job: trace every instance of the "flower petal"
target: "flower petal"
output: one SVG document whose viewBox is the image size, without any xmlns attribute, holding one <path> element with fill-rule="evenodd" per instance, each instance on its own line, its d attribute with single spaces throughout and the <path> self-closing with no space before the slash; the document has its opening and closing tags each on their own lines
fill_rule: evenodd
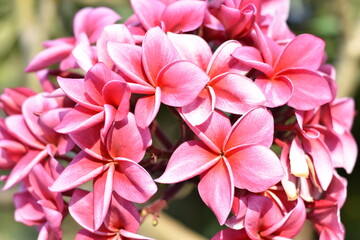
<svg viewBox="0 0 360 240">
<path fill-rule="evenodd" d="M 258 146 L 254 145 L 252 146 L 248 146 L 237 150 L 227 157 L 234 175 L 234 182 L 235 186 L 239 188 L 248 190 L 252 192 L 260 192 L 264 191 L 270 187 L 274 185 L 280 181 L 284 175 L 284 172 L 279 160 L 275 153 L 271 150 L 263 146 Z"/>
<path fill-rule="evenodd" d="M 236 114 L 243 114 L 255 106 L 266 104 L 265 103 L 266 100 L 264 95 L 257 85 L 250 79 L 246 78 L 245 76 L 231 73 L 220 76 L 210 81 L 209 85 L 212 86 L 216 95 L 216 103 L 215 107 L 223 111 Z"/>
<path fill-rule="evenodd" d="M 63 119 L 61 121 L 55 128 L 56 131 L 60 133 L 69 133 L 86 130 L 87 129 L 104 121 L 104 113 L 103 111 L 99 112 L 91 110 L 80 105 L 76 105 L 73 109 L 67 109 L 67 110 L 60 113 L 60 115 L 64 115 Z"/>
<path fill-rule="evenodd" d="M 161 90 L 162 94 L 161 101 L 165 104 L 170 106 L 179 107 L 184 106 L 192 102 L 198 95 L 205 85 L 209 80 L 208 76 L 203 70 L 193 63 L 181 60 L 181 61 L 174 62 L 168 65 L 162 69 L 157 78 L 157 83 Z"/>
<path fill-rule="evenodd" d="M 312 70 L 318 70 L 322 61 L 324 53 L 325 43 L 323 40 L 310 34 L 301 34 L 296 37 L 286 46 L 278 60 L 275 69 L 275 73 L 286 69 L 293 68 L 302 68 Z"/>
<path fill-rule="evenodd" d="M 183 143 L 176 149 L 170 158 L 165 171 L 156 181 L 162 183 L 175 183 L 183 181 L 189 179 L 202 173 L 211 167 L 219 161 L 220 155 L 214 153 L 204 145 L 201 141 L 196 140 L 192 140 Z"/>
<path fill-rule="evenodd" d="M 108 51 L 107 47 L 107 43 L 111 41 L 111 42 L 122 43 L 135 44 L 130 32 L 127 27 L 123 24 L 115 24 L 107 26 L 106 26 L 100 36 L 96 43 L 97 53 L 99 62 L 103 62 L 105 65 L 111 69 L 113 65 L 113 62 L 110 57 Z"/>
<path fill-rule="evenodd" d="M 152 85 L 155 86 L 157 85 L 157 76 L 162 68 L 171 63 L 177 61 L 181 59 L 179 54 L 174 46 L 166 35 L 158 26 L 149 30 L 144 37 L 143 46 L 142 62 L 147 77 Z M 156 59 L 156 61 L 153 60 Z"/>
<path fill-rule="evenodd" d="M 228 162 L 222 159 L 219 161 L 207 171 L 201 175 L 201 179 L 199 183 L 198 188 L 200 196 L 206 205 L 213 211 L 216 216 L 218 221 L 222 225 L 224 224 L 231 210 L 232 205 L 234 196 L 234 182 L 232 172 Z"/>
<path fill-rule="evenodd" d="M 81 185 L 82 184 L 89 181 L 97 176 L 103 172 L 107 167 L 106 162 L 98 161 L 82 151 L 76 156 L 55 181 L 53 185 L 50 188 L 51 191 L 57 192 L 61 192 L 69 190 Z"/>
<path fill-rule="evenodd" d="M 270 147 L 273 141 L 274 127 L 274 120 L 271 113 L 265 108 L 257 108 L 249 111 L 242 116 L 232 127 L 227 138 L 224 142 L 224 150 L 228 151 L 239 146 L 252 144 L 261 145 L 266 147 Z"/>
<path fill-rule="evenodd" d="M 28 152 L 20 159 L 12 170 L 8 177 L 6 182 L 3 188 L 3 190 L 7 190 L 15 185 L 25 178 L 30 172 L 34 166 L 46 158 L 48 155 L 47 151 L 45 150 L 40 151 L 28 150 Z"/>
<path fill-rule="evenodd" d="M 163 21 L 165 25 L 165 30 L 171 32 L 187 32 L 192 31 L 198 28 L 202 24 L 205 12 L 206 7 L 206 3 L 201 1 L 190 1 L 186 2 L 182 1 L 175 1 L 166 7 L 162 13 L 161 17 L 161 21 Z M 176 18 L 173 17 L 176 16 Z"/>
<path fill-rule="evenodd" d="M 230 72 L 234 72 L 243 75 L 247 73 L 250 69 L 250 67 L 243 64 L 244 63 L 239 63 L 232 55 L 232 54 L 237 48 L 241 46 L 241 44 L 237 41 L 233 40 L 229 40 L 218 47 L 216 51 L 215 51 L 206 71 L 211 78 L 215 77 L 223 73 Z"/>
<path fill-rule="evenodd" d="M 201 91 L 194 101 L 187 105 L 181 108 L 181 111 L 183 115 L 191 124 L 195 126 L 203 123 L 208 119 L 214 110 L 216 97 L 214 91 L 211 87 L 207 87 Z"/>
<path fill-rule="evenodd" d="M 291 98 L 293 94 L 294 88 L 293 84 L 290 80 L 290 79 L 285 76 L 275 76 L 277 77 L 273 79 L 261 78 L 263 77 L 258 77 L 255 81 L 262 90 L 267 100 L 267 101 L 266 105 L 270 107 L 275 107 L 283 105 L 287 103 Z"/>
<path fill-rule="evenodd" d="M 293 69 L 282 73 L 288 78 L 289 78 L 294 86 L 294 91 L 292 96 L 288 103 L 288 105 L 295 108 L 299 110 L 310 110 L 331 101 L 332 97 L 331 91 L 326 79 L 316 72 L 310 70 L 304 69 Z M 314 86 L 316 86 L 316 91 L 314 91 Z"/>
<path fill-rule="evenodd" d="M 119 162 L 114 173 L 114 178 L 113 185 L 114 191 L 122 197 L 130 201 L 138 203 L 142 203 L 148 200 L 152 196 L 154 195 L 157 190 L 157 186 L 148 172 L 143 168 L 139 165 L 133 161 L 123 158 L 115 160 Z"/>
<path fill-rule="evenodd" d="M 109 41 L 107 45 L 107 50 L 109 55 L 111 59 L 124 75 L 132 81 L 141 85 L 149 86 L 150 84 L 146 79 L 146 77 L 143 72 L 141 56 L 142 56 L 142 48 L 138 46 L 130 44 L 113 42 Z"/>
<path fill-rule="evenodd" d="M 206 41 L 202 38 L 196 35 L 190 34 L 176 34 L 168 31 L 167 35 L 179 53 L 182 59 L 187 60 L 197 65 L 205 71 L 207 67 L 212 56 L 212 52 L 210 47 Z"/>
<path fill-rule="evenodd" d="M 111 128 L 107 137 L 107 148 L 112 158 L 121 157 L 130 159 L 138 163 L 144 156 L 146 149 L 150 146 L 152 142 L 150 132 L 148 128 L 143 129 L 138 127 L 136 124 L 135 119 L 133 114 L 129 113 L 126 118 L 121 121 L 116 121 Z"/>
<path fill-rule="evenodd" d="M 111 164 L 108 169 L 100 174 L 94 178 L 93 187 L 94 197 L 93 202 L 94 210 L 94 230 L 97 230 L 103 223 L 110 206 L 113 188 L 113 177 L 115 169 L 114 164 Z"/>
<path fill-rule="evenodd" d="M 146 96 L 139 99 L 136 104 L 135 109 L 135 118 L 137 123 L 139 127 L 144 128 L 148 127 L 155 118 L 159 110 L 161 102 L 161 90 L 158 86 L 155 91 L 156 91 L 155 94 Z"/>
<path fill-rule="evenodd" d="M 36 55 L 31 61 L 28 65 L 25 70 L 27 72 L 33 72 L 41 70 L 46 68 L 51 65 L 59 62 L 64 59 L 69 55 L 70 55 L 74 47 L 72 44 L 58 44 L 58 45 L 51 47 L 45 49 Z"/>
</svg>

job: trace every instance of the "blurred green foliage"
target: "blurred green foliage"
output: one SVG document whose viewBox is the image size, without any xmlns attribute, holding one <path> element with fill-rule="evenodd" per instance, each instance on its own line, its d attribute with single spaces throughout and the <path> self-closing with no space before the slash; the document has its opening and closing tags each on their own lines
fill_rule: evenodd
<svg viewBox="0 0 360 240">
<path fill-rule="evenodd" d="M 41 44 L 44 40 L 72 35 L 72 22 L 74 14 L 82 7 L 93 6 L 108 6 L 115 10 L 125 19 L 132 14 L 129 0 L 0 0 L 0 89 L 22 85 L 40 89 L 34 74 L 24 74 L 23 70 L 31 58 L 42 49 Z M 289 20 L 290 28 L 298 34 L 303 33 L 311 33 L 322 38 L 326 41 L 326 51 L 328 55 L 328 62 L 334 63 L 338 61 L 344 38 L 343 22 L 336 13 L 341 10 L 344 4 L 348 4 L 352 7 L 348 13 L 350 21 L 359 21 L 360 1 L 322 0 L 291 0 L 291 14 Z M 179 219 L 189 227 L 209 238 L 220 229 L 212 213 L 203 205 L 196 190 L 189 195 L 182 199 L 173 200 L 167 212 Z M 346 228 L 348 240 L 355 240 L 360 239 L 360 193 L 357 185 L 360 181 L 360 172 L 358 163 L 352 175 L 347 175 L 344 171 L 340 171 L 342 175 L 349 179 L 348 193 L 348 199 L 342 211 L 342 220 Z M 17 239 L 36 239 L 37 231 L 15 222 L 13 218 L 14 209 L 11 198 L 15 190 L 0 194 L 0 240 Z M 73 239 L 76 231 L 79 227 L 72 221 L 66 221 L 64 228 L 64 239 Z M 358 116 L 354 125 L 353 133 L 358 142 L 360 138 L 360 120 Z M 355 99 L 359 106 L 360 103 L 360 92 L 357 88 Z M 159 122 L 163 121 L 164 116 L 159 116 Z M 360 41 L 357 46 L 360 48 Z"/>
</svg>

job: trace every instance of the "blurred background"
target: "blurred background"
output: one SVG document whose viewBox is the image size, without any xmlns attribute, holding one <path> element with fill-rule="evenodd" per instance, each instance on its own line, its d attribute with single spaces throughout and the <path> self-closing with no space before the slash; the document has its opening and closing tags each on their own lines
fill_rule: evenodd
<svg viewBox="0 0 360 240">
<path fill-rule="evenodd" d="M 32 57 L 42 50 L 42 41 L 72 35 L 72 19 L 78 9 L 88 6 L 108 6 L 115 10 L 125 19 L 132 14 L 128 0 L 0 0 L 0 90 L 6 87 L 26 86 L 36 89 L 40 89 L 34 74 L 24 74 L 23 70 Z M 291 14 L 288 22 L 292 30 L 298 34 L 303 33 L 310 33 L 323 38 L 326 42 L 326 51 L 328 55 L 328 62 L 336 65 L 340 97 L 347 96 L 353 96 L 357 104 L 357 109 L 360 109 L 360 0 L 291 0 Z M 180 231 L 193 230 L 204 237 L 198 236 L 189 231 L 193 239 L 209 239 L 220 229 L 212 213 L 202 203 L 196 191 L 179 200 L 173 200 L 166 212 L 182 223 L 186 223 L 186 227 L 171 218 L 169 219 L 165 215 L 160 218 L 160 223 L 155 228 L 148 222 L 142 231 L 154 232 L 169 231 L 176 234 Z M 339 172 L 349 180 L 347 201 L 342 210 L 342 221 L 345 226 L 347 234 L 346 240 L 360 240 L 360 165 L 358 161 L 352 175 L 347 175 L 344 170 Z M 35 229 L 15 222 L 13 217 L 14 209 L 12 201 L 12 195 L 16 190 L 9 191 L 0 193 L 0 240 L 21 239 L 36 239 L 37 233 Z M 66 220 L 64 226 L 64 239 L 73 239 L 78 228 L 74 222 Z M 360 118 L 357 114 L 353 129 L 353 133 L 359 144 L 360 141 Z M 176 237 L 171 239 L 191 239 Z M 175 227 L 169 230 L 169 226 Z"/>
</svg>

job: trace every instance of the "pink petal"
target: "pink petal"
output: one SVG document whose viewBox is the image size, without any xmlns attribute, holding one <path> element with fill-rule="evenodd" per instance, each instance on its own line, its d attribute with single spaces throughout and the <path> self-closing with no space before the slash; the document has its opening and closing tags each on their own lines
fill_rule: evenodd
<svg viewBox="0 0 360 240">
<path fill-rule="evenodd" d="M 358 150 L 356 142 L 354 138 L 351 133 L 346 131 L 345 133 L 339 136 L 340 140 L 342 144 L 346 149 L 346 151 L 344 148 L 343 155 L 344 153 L 343 160 L 344 158 L 343 167 L 349 175 L 353 171 L 356 161 L 358 154 Z"/>
<path fill-rule="evenodd" d="M 28 192 L 19 192 L 15 194 L 14 195 L 14 204 L 16 209 L 14 215 L 15 221 L 20 222 L 29 226 L 32 226 L 40 222 L 44 221 L 45 216 L 40 205 L 38 204 L 32 195 Z"/>
<path fill-rule="evenodd" d="M 28 150 L 28 152 L 20 159 L 12 170 L 8 177 L 6 182 L 3 188 L 3 190 L 7 190 L 24 179 L 30 172 L 34 166 L 44 159 L 48 156 L 47 151 L 45 150 L 40 151 Z"/>
<path fill-rule="evenodd" d="M 208 118 L 209 119 L 200 125 L 194 126 L 188 124 L 193 131 L 210 149 L 216 153 L 220 153 L 223 149 L 224 142 L 226 137 L 231 129 L 231 125 L 230 121 L 226 115 L 219 111 L 215 110 L 212 115 Z"/>
<path fill-rule="evenodd" d="M 106 146 L 102 143 L 100 133 L 101 135 L 101 129 L 103 128 L 103 124 L 101 123 L 96 125 L 95 125 L 90 128 L 80 131 L 74 132 L 70 134 L 71 139 L 76 143 L 76 145 L 91 156 L 97 159 L 107 161 L 111 159 L 107 151 Z"/>
<path fill-rule="evenodd" d="M 245 114 L 234 124 L 227 137 L 227 140 L 224 141 L 224 150 L 229 151 L 233 148 L 240 146 L 253 144 L 260 145 L 267 147 L 271 146 L 273 141 L 274 127 L 274 120 L 271 113 L 267 109 L 263 108 L 257 108 L 249 111 Z"/>
<path fill-rule="evenodd" d="M 294 87 L 293 84 L 290 79 L 284 76 L 277 76 L 276 78 L 272 79 L 263 78 L 259 77 L 255 81 L 262 90 L 267 100 L 267 101 L 266 105 L 270 107 L 275 107 L 283 105 L 287 103 L 292 96 L 294 91 Z"/>
<path fill-rule="evenodd" d="M 76 61 L 77 65 L 85 72 L 87 72 L 97 61 L 97 56 L 94 47 L 90 45 L 89 40 L 88 40 L 86 35 L 83 33 L 81 36 L 81 38 L 72 52 L 72 55 Z"/>
<path fill-rule="evenodd" d="M 110 231 L 116 232 L 122 229 L 126 229 L 128 231 L 134 232 L 138 231 L 139 225 L 140 225 L 139 221 L 140 219 L 138 210 L 133 203 L 126 200 L 121 197 L 115 192 L 113 192 L 111 203 L 108 213 L 105 219 L 104 224 Z"/>
<path fill-rule="evenodd" d="M 84 80 L 85 79 L 67 78 L 57 77 L 57 81 L 61 89 L 65 92 L 68 97 L 77 103 L 85 107 L 95 111 L 102 111 L 102 107 L 99 106 L 97 102 L 92 99 L 86 91 Z"/>
<path fill-rule="evenodd" d="M 306 218 L 306 211 L 304 203 L 302 199 L 298 197 L 297 201 L 296 206 L 288 213 L 289 217 L 282 226 L 279 230 L 277 230 L 281 236 L 286 237 L 291 239 L 295 237 L 299 233 L 303 226 Z"/>
<path fill-rule="evenodd" d="M 137 102 L 135 108 L 135 118 L 137 123 L 139 127 L 144 128 L 148 127 L 155 118 L 159 110 L 161 102 L 161 90 L 158 86 L 155 91 L 156 91 L 154 95 L 150 95 L 140 98 Z"/>
<path fill-rule="evenodd" d="M 237 48 L 241 46 L 241 44 L 237 41 L 233 40 L 229 40 L 218 47 L 216 51 L 215 51 L 206 71 L 211 78 L 215 77 L 223 73 L 229 72 L 235 72 L 242 75 L 246 74 L 250 69 L 250 67 L 245 65 L 237 60 L 232 56 L 232 54 Z"/>
<path fill-rule="evenodd" d="M 167 65 L 167 66 L 162 69 L 157 78 L 157 83 L 161 90 L 162 94 L 161 101 L 165 104 L 170 106 L 179 107 L 184 106 L 192 102 L 198 95 L 205 85 L 209 80 L 208 75 L 204 71 L 194 64 L 186 61 L 181 60 Z"/>
<path fill-rule="evenodd" d="M 230 212 L 232 206 L 234 195 L 234 182 L 232 172 L 228 162 L 224 159 L 221 159 L 217 164 L 213 166 L 207 171 L 201 175 L 201 179 L 198 186 L 198 189 L 200 196 L 206 205 L 213 211 L 216 216 L 218 221 L 222 225 L 224 224 Z"/>
<path fill-rule="evenodd" d="M 39 116 L 45 113 L 46 111 L 58 108 L 60 103 L 54 98 L 46 98 L 43 94 L 38 94 L 28 98 L 23 104 L 22 109 L 22 113 L 27 126 L 37 139 L 45 143 L 48 143 L 47 134 L 54 135 L 53 126 L 44 127 L 39 124 Z"/>
<path fill-rule="evenodd" d="M 285 48 L 279 58 L 275 68 L 275 73 L 286 69 L 293 68 L 302 68 L 314 71 L 318 69 L 322 61 L 324 52 L 325 42 L 321 39 L 312 35 L 308 34 L 302 34 L 293 39 Z"/>
<path fill-rule="evenodd" d="M 189 179 L 202 173 L 216 164 L 220 160 L 220 155 L 212 152 L 207 146 L 200 141 L 196 140 L 192 140 L 183 143 L 176 149 L 170 158 L 165 171 L 156 181 L 162 183 L 175 183 L 183 181 Z"/>
<path fill-rule="evenodd" d="M 317 73 L 310 70 L 304 69 L 292 69 L 294 70 L 289 70 L 283 73 L 286 77 L 290 79 L 294 86 L 294 90 L 293 95 L 287 104 L 290 106 L 300 110 L 309 110 L 322 105 L 332 100 L 332 96 L 331 91 L 326 79 Z M 314 91 L 314 86 L 316 86 L 316 91 Z"/>
<path fill-rule="evenodd" d="M 19 140 L 29 146 L 33 148 L 38 149 L 40 150 L 44 148 L 44 144 L 39 141 L 35 137 L 33 133 L 31 132 L 26 124 L 23 116 L 21 115 L 13 115 L 11 116 L 10 116 L 5 119 L 5 123 L 6 127 L 10 134 L 11 134 Z"/>
<path fill-rule="evenodd" d="M 95 43 L 102 31 L 105 26 L 112 24 L 121 19 L 121 18 L 116 12 L 109 8 L 103 7 L 96 8 L 85 8 L 81 10 L 75 15 L 74 22 L 74 34 L 77 39 L 81 33 L 86 33 L 91 43 Z"/>
<path fill-rule="evenodd" d="M 126 117 L 130 107 L 130 89 L 126 83 L 127 82 L 116 80 L 111 80 L 105 84 L 102 90 L 102 93 L 105 103 L 113 106 L 118 109 L 117 113 L 117 117 L 122 119 L 122 118 Z"/>
<path fill-rule="evenodd" d="M 185 32 L 192 31 L 198 28 L 202 24 L 205 12 L 206 3 L 201 1 L 190 1 L 186 2 L 182 1 L 175 1 L 166 7 L 162 13 L 161 18 L 165 25 L 165 30 L 172 32 Z M 176 16 L 176 18 L 173 17 Z"/>
<path fill-rule="evenodd" d="M 330 183 L 333 176 L 333 168 L 330 156 L 330 154 L 327 148 L 324 143 L 320 140 L 312 140 L 310 141 L 306 141 L 302 144 L 304 144 L 304 150 L 311 155 L 315 170 L 317 176 L 321 186 L 325 192 L 328 187 Z"/>
<path fill-rule="evenodd" d="M 150 197 L 154 195 L 157 190 L 157 187 L 149 173 L 143 168 L 139 165 L 131 160 L 123 158 L 115 160 L 119 163 L 118 164 L 114 173 L 114 178 L 113 185 L 114 191 L 122 197 L 130 201 L 141 203 L 147 201 Z"/>
<path fill-rule="evenodd" d="M 119 75 L 107 68 L 105 64 L 101 63 L 97 63 L 88 71 L 85 77 L 84 83 L 86 94 L 90 95 L 91 98 L 99 105 L 103 105 L 104 103 L 103 89 L 108 82 L 112 80 L 116 80 L 122 82 L 124 82 L 123 78 L 119 76 Z"/>
<path fill-rule="evenodd" d="M 207 67 L 212 56 L 212 52 L 210 47 L 206 41 L 202 38 L 196 35 L 188 34 L 175 34 L 168 31 L 167 35 L 179 53 L 182 59 L 187 60 L 199 66 L 201 69 L 206 70 Z"/>
<path fill-rule="evenodd" d="M 51 235 L 55 235 L 57 239 L 58 238 L 61 239 L 62 235 L 61 223 L 63 219 L 63 217 L 62 212 L 61 212 L 57 209 L 53 209 L 53 204 L 51 201 L 47 200 L 43 199 L 45 200 L 39 200 L 38 203 L 39 204 L 41 205 L 47 221 L 47 223 L 49 226 L 49 230 L 51 231 Z"/>
<path fill-rule="evenodd" d="M 262 72 L 267 76 L 272 76 L 273 72 L 273 70 L 272 66 L 267 63 L 264 62 L 260 52 L 259 50 L 253 47 L 247 46 L 242 46 L 238 48 L 232 53 L 232 56 L 245 65 L 258 70 Z"/>
<path fill-rule="evenodd" d="M 107 45 L 108 42 L 123 43 L 135 44 L 135 43 L 130 32 L 126 26 L 122 24 L 113 24 L 115 25 L 110 25 L 105 27 L 99 38 L 96 43 L 97 53 L 99 62 L 103 62 L 107 67 L 111 68 L 113 64 L 113 62 L 110 57 L 108 52 Z"/>
<path fill-rule="evenodd" d="M 114 164 L 111 164 L 107 170 L 103 172 L 99 175 L 94 178 L 93 187 L 94 197 L 93 202 L 94 210 L 94 230 L 97 230 L 103 223 L 107 213 L 108 213 L 109 208 L 112 195 L 113 187 L 113 179 L 115 168 Z"/>
<path fill-rule="evenodd" d="M 145 76 L 143 72 L 141 55 L 142 57 L 142 48 L 138 46 L 130 44 L 118 43 L 109 41 L 107 45 L 107 50 L 109 55 L 111 59 L 120 70 L 120 71 L 134 82 L 142 85 L 149 86 L 150 82 L 147 81 Z"/>
<path fill-rule="evenodd" d="M 279 160 L 275 153 L 271 150 L 263 146 L 258 146 L 254 145 L 252 146 L 248 146 L 237 150 L 227 157 L 234 175 L 234 182 L 235 186 L 239 188 L 248 190 L 252 192 L 260 192 L 264 191 L 270 187 L 274 185 L 280 181 L 284 175 L 284 172 Z"/>
<path fill-rule="evenodd" d="M 79 189 L 75 189 L 70 201 L 69 206 L 69 212 L 70 214 L 77 223 L 86 229 L 90 231 L 94 231 L 93 210 L 93 192 L 90 192 Z"/>
<path fill-rule="evenodd" d="M 216 95 L 216 103 L 215 107 L 223 111 L 236 114 L 243 114 L 255 106 L 262 105 L 264 104 L 266 100 L 265 97 L 259 88 L 252 80 L 241 75 L 229 73 L 220 76 L 210 81 L 209 85 L 212 86 Z"/>
<path fill-rule="evenodd" d="M 162 13 L 166 7 L 166 6 L 162 1 L 154 0 L 156 1 L 138 0 L 131 0 L 131 4 L 134 11 L 139 20 L 146 30 L 147 29 L 157 26 L 160 24 L 160 18 Z"/>
<path fill-rule="evenodd" d="M 214 110 L 216 97 L 214 91 L 211 87 L 207 87 L 201 91 L 194 101 L 187 105 L 181 108 L 181 111 L 185 118 L 193 125 L 197 125 L 201 124 L 207 120 L 210 116 Z"/>
<path fill-rule="evenodd" d="M 59 62 L 64 59 L 70 54 L 74 47 L 72 44 L 60 44 L 46 49 L 37 54 L 32 60 L 26 68 L 25 71 L 28 72 L 33 72 L 41 70 L 51 65 Z"/>
<path fill-rule="evenodd" d="M 335 131 L 339 133 L 342 133 L 341 129 L 350 130 L 353 124 L 355 114 L 355 104 L 354 99 L 350 98 L 340 98 L 332 102 L 331 107 L 331 115 L 333 119 Z M 343 116 L 348 116 L 346 117 Z"/>
<path fill-rule="evenodd" d="M 88 155 L 84 152 L 80 152 L 63 171 L 50 188 L 51 191 L 57 192 L 61 192 L 69 190 L 81 185 L 82 184 L 89 181 L 97 176 L 106 170 L 107 166 L 106 162 L 97 161 L 97 160 Z"/>
<path fill-rule="evenodd" d="M 179 54 L 174 46 L 170 41 L 166 35 L 158 26 L 149 30 L 144 37 L 143 46 L 142 62 L 143 64 L 144 70 L 149 81 L 153 86 L 157 86 L 157 76 L 162 68 L 171 63 L 177 61 L 181 59 Z M 156 61 L 153 60 L 156 59 Z"/>
<path fill-rule="evenodd" d="M 144 156 L 146 149 L 150 146 L 152 142 L 150 132 L 148 128 L 143 129 L 139 128 L 136 124 L 135 119 L 133 114 L 129 113 L 126 118 L 121 121 L 115 121 L 107 137 L 107 148 L 112 158 L 121 157 L 130 159 L 138 163 Z"/>
<path fill-rule="evenodd" d="M 60 133 L 69 133 L 86 130 L 87 129 L 100 123 L 104 121 L 104 111 L 99 112 L 91 110 L 80 105 L 76 105 L 73 109 L 67 109 L 67 110 L 60 113 L 61 115 L 64 114 L 64 116 L 60 123 L 55 127 L 55 130 Z"/>
</svg>

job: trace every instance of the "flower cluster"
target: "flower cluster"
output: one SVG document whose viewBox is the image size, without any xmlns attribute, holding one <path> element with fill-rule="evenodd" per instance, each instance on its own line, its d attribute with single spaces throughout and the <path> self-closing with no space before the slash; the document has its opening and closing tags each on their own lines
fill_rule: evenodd
<svg viewBox="0 0 360 240">
<path fill-rule="evenodd" d="M 103 7 L 82 9 L 75 16 L 73 26 L 74 36 L 47 41 L 44 50 L 35 56 L 26 68 L 26 72 L 36 72 L 43 89 L 40 94 L 26 88 L 6 89 L 0 98 L 0 106 L 7 116 L 0 119 L 0 169 L 11 169 L 10 174 L 0 177 L 5 183 L 3 191 L 20 184 L 19 192 L 14 195 L 16 221 L 39 228 L 39 239 L 62 239 L 61 223 L 68 213 L 83 229 L 76 234 L 76 239 L 150 239 L 136 233 L 146 213 L 157 215 L 187 181 L 196 185 L 201 199 L 211 209 L 219 224 L 228 226 L 214 236 L 212 240 L 259 239 L 291 239 L 298 234 L 306 219 L 310 220 L 322 240 L 344 239 L 344 230 L 339 213 L 346 198 L 346 180 L 337 173 L 336 168 L 343 168 L 351 174 L 357 155 L 357 146 L 350 132 L 355 113 L 353 100 L 349 98 L 337 99 L 334 68 L 326 63 L 323 40 L 309 34 L 296 35 L 289 30 L 287 24 L 289 0 L 130 0 L 135 13 L 121 24 L 116 24 L 120 17 L 114 10 Z M 179 121 L 160 124 L 157 118 L 161 106 L 166 106 L 164 112 L 176 116 Z M 180 133 L 177 139 L 168 136 L 166 124 L 176 125 Z"/>
</svg>

